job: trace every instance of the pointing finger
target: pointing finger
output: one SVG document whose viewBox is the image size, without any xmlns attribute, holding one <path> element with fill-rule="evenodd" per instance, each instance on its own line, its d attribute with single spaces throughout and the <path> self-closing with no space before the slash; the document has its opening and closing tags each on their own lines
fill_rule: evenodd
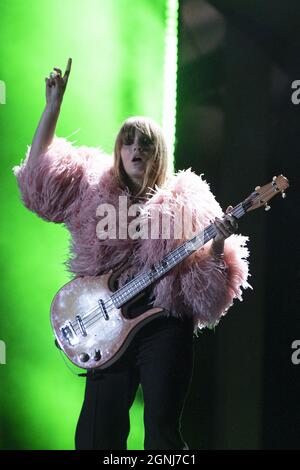
<svg viewBox="0 0 300 470">
<path fill-rule="evenodd" d="M 71 70 L 72 62 L 72 58 L 69 58 L 67 64 L 64 76 L 63 78 L 66 80 L 67 80 Z"/>
</svg>

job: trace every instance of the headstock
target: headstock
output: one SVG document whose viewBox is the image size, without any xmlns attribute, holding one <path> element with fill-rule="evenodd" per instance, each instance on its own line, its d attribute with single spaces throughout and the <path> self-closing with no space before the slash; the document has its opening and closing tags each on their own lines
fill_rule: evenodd
<svg viewBox="0 0 300 470">
<path fill-rule="evenodd" d="M 242 205 L 245 211 L 248 212 L 259 208 L 264 206 L 266 211 L 272 208 L 268 205 L 268 201 L 278 194 L 282 193 L 281 194 L 284 199 L 286 196 L 285 191 L 289 186 L 289 182 L 287 178 L 282 175 L 274 176 L 271 182 L 263 186 L 257 186 L 252 194 L 247 198 L 243 201 Z"/>
</svg>

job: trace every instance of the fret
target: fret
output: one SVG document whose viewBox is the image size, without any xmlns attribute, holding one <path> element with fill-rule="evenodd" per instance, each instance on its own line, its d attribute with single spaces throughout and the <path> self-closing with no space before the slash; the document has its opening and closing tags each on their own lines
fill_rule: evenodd
<svg viewBox="0 0 300 470">
<path fill-rule="evenodd" d="M 144 289 L 147 285 L 147 279 L 145 279 L 145 275 L 142 275 L 142 279 L 136 278 L 130 281 L 121 288 L 115 293 L 114 293 L 112 297 L 118 302 L 119 300 L 123 300 L 132 298 L 138 293 Z M 149 277 L 148 274 L 147 277 Z"/>
<path fill-rule="evenodd" d="M 162 261 L 162 263 L 169 264 L 170 264 L 173 266 L 177 264 L 177 262 L 181 260 L 182 259 L 182 255 L 178 252 L 178 248 L 176 248 L 173 252 L 169 253 Z"/>
</svg>

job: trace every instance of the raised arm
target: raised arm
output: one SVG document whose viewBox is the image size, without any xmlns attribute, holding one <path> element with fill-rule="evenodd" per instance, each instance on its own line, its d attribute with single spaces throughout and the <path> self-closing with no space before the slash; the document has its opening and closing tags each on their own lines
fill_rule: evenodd
<svg viewBox="0 0 300 470">
<path fill-rule="evenodd" d="M 34 135 L 29 155 L 30 163 L 35 161 L 42 154 L 43 154 L 51 143 L 53 139 L 57 122 L 59 115 L 61 106 L 71 70 L 72 60 L 70 57 L 68 61 L 64 76 L 59 68 L 54 68 L 55 72 L 51 72 L 50 76 L 45 78 L 46 86 L 46 105 Z"/>
<path fill-rule="evenodd" d="M 24 161 L 13 169 L 18 183 L 24 205 L 30 210 L 46 220 L 58 223 L 65 222 L 76 212 L 90 185 L 99 180 L 101 173 L 112 164 L 112 159 L 108 157 L 98 148 L 83 146 L 78 147 L 74 145 L 65 138 L 55 136 L 55 129 L 71 68 L 72 59 L 69 59 L 63 77 L 60 69 L 54 68 L 55 72 L 46 78 L 46 105 L 33 139 L 32 145 L 28 149 Z"/>
<path fill-rule="evenodd" d="M 30 210 L 46 220 L 59 223 L 64 221 L 74 212 L 76 203 L 80 201 L 88 185 L 88 171 L 100 152 L 96 149 L 85 147 L 76 147 L 66 139 L 55 135 L 55 129 L 71 69 L 72 59 L 69 59 L 63 77 L 60 69 L 54 68 L 55 72 L 45 79 L 46 83 L 46 105 L 33 138 L 32 144 L 28 149 L 24 161 L 13 169 L 18 183 L 24 205 Z"/>
</svg>

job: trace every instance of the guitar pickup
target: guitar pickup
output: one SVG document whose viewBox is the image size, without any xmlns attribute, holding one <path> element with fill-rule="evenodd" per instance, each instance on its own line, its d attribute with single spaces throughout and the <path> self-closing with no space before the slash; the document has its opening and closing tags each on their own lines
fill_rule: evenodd
<svg viewBox="0 0 300 470">
<path fill-rule="evenodd" d="M 81 333 L 83 337 L 84 336 L 87 336 L 87 333 L 85 328 L 81 317 L 79 316 L 81 315 L 76 315 L 76 319 Z"/>
</svg>

